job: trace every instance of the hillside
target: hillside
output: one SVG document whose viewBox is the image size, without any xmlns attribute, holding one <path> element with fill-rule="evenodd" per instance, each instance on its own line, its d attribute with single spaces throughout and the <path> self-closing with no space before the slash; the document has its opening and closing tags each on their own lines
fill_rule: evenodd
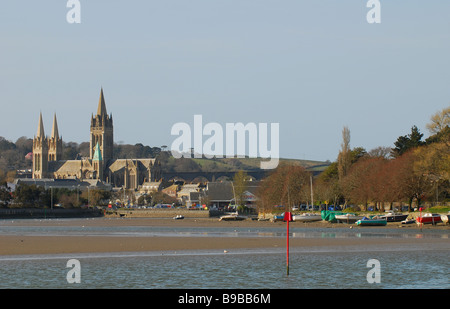
<svg viewBox="0 0 450 309">
<path fill-rule="evenodd" d="M 159 156 L 163 170 L 169 172 L 192 172 L 196 171 L 211 172 L 221 171 L 222 172 L 232 172 L 242 170 L 246 171 L 255 170 L 259 170 L 261 161 L 267 161 L 267 159 L 255 158 L 222 158 L 218 159 L 194 158 L 185 158 L 175 159 L 167 152 L 162 152 Z M 286 163 L 288 164 L 302 166 L 312 171 L 323 171 L 329 164 L 329 162 L 293 159 L 280 159 L 280 164 Z"/>
</svg>

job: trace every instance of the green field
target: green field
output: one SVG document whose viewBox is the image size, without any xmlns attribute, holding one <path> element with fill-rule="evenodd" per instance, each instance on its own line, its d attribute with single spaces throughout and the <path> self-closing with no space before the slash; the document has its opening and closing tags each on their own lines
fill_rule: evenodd
<svg viewBox="0 0 450 309">
<path fill-rule="evenodd" d="M 260 169 L 260 165 L 261 161 L 268 161 L 268 159 L 254 158 L 223 158 L 219 159 L 191 159 L 200 166 L 203 171 L 227 171 L 250 170 L 256 170 Z M 311 171 L 322 171 L 330 164 L 327 162 L 309 160 L 289 159 L 280 159 L 279 165 L 284 163 L 292 165 L 301 166 L 306 168 Z"/>
</svg>

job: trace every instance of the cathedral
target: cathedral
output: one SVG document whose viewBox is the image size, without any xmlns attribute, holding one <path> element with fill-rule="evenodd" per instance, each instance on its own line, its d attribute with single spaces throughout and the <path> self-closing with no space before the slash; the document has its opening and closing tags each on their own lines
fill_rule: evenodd
<svg viewBox="0 0 450 309">
<path fill-rule="evenodd" d="M 90 129 L 90 146 L 89 157 L 81 158 L 81 160 L 62 160 L 63 142 L 58 130 L 57 119 L 55 114 L 53 120 L 53 125 L 50 137 L 45 136 L 42 114 L 40 114 L 37 133 L 33 140 L 33 156 L 32 177 L 35 179 L 43 179 L 47 178 L 56 179 L 77 179 L 82 180 L 89 179 L 98 180 L 110 184 L 114 187 L 123 187 L 127 189 L 138 189 L 144 182 L 152 182 L 160 180 L 161 176 L 161 166 L 157 158 L 145 159 L 115 159 L 113 156 L 113 123 L 112 114 L 108 115 L 103 93 L 103 89 L 101 89 L 99 101 L 96 115 L 92 115 Z"/>
</svg>

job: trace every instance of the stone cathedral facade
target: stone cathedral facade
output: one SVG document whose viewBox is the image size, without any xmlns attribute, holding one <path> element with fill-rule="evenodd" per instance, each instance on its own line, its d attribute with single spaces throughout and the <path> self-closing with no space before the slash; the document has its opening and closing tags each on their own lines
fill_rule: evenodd
<svg viewBox="0 0 450 309">
<path fill-rule="evenodd" d="M 40 113 L 37 133 L 33 140 L 33 156 L 32 177 L 35 179 L 43 179 L 47 178 L 56 179 L 96 179 L 110 184 L 114 187 L 124 187 L 128 189 L 137 189 L 145 182 L 152 182 L 160 180 L 161 176 L 161 166 L 157 158 L 135 159 L 114 159 L 113 121 L 112 114 L 108 115 L 103 93 L 103 89 L 101 89 L 97 113 L 91 117 L 90 134 L 90 148 L 89 157 L 78 160 L 61 160 L 62 156 L 63 146 L 62 138 L 59 134 L 56 116 L 54 114 L 52 131 L 49 137 L 45 135 L 42 115 Z"/>
</svg>

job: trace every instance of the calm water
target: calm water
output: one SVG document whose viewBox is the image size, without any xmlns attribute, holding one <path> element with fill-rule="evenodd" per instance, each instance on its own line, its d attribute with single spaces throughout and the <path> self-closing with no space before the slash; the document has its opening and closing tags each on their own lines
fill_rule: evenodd
<svg viewBox="0 0 450 309">
<path fill-rule="evenodd" d="M 343 248 L 330 246 L 317 248 L 298 248 L 290 250 L 290 275 L 286 276 L 286 257 L 285 248 L 235 250 L 225 253 L 220 251 L 142 252 L 56 255 L 0 256 L 0 288 L 184 288 L 211 288 L 224 289 L 243 288 L 249 289 L 346 288 L 415 288 L 446 289 L 450 288 L 449 271 L 450 264 L 449 260 L 450 246 L 448 230 L 425 230 L 421 233 L 388 228 L 351 230 L 347 228 L 329 230 L 325 229 L 306 229 L 290 227 L 291 237 L 364 238 L 368 237 L 389 238 L 441 238 L 445 241 L 439 244 L 390 246 L 352 246 Z M 11 226 L 0 221 L 0 234 L 19 235 L 69 235 L 150 236 L 169 235 L 207 237 L 211 236 L 234 237 L 245 236 L 268 237 L 286 237 L 284 228 L 271 227 L 254 229 L 244 228 L 205 228 L 123 227 L 77 227 Z M 80 263 L 81 269 L 80 273 L 81 283 L 67 283 L 66 274 L 72 269 L 65 266 L 69 259 L 77 259 Z M 366 266 L 369 259 L 377 259 L 380 263 L 380 283 L 367 283 L 367 274 L 372 268 Z"/>
</svg>

